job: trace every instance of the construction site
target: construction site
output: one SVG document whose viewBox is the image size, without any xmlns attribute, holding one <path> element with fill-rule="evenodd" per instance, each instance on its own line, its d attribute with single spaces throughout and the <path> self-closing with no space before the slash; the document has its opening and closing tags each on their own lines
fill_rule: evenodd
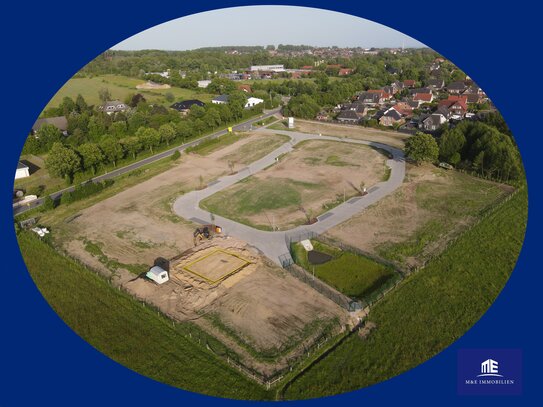
<svg viewBox="0 0 543 407">
<path fill-rule="evenodd" d="M 194 323 L 220 341 L 232 351 L 231 356 L 241 368 L 250 372 L 263 382 L 292 367 L 308 349 L 353 327 L 359 322 L 357 317 L 313 289 L 270 261 L 247 243 L 220 233 L 220 227 L 210 225 L 195 229 L 196 246 L 160 265 L 169 272 L 169 280 L 160 285 L 147 278 L 134 278 L 122 284 L 125 289 L 139 299 L 156 307 L 173 320 Z"/>
<path fill-rule="evenodd" d="M 175 324 L 196 328 L 210 337 L 198 342 L 249 377 L 266 386 L 278 382 L 290 372 L 300 368 L 308 357 L 330 349 L 363 324 L 375 292 L 382 293 L 397 281 L 395 273 L 359 254 L 368 253 L 372 259 L 387 258 L 402 267 L 402 262 L 389 255 L 396 247 L 381 249 L 383 239 L 398 245 L 389 235 L 398 239 L 398 228 L 406 231 L 404 241 L 408 241 L 425 222 L 405 213 L 405 200 L 410 198 L 414 207 L 425 205 L 424 214 L 436 218 L 442 211 L 424 204 L 439 191 L 447 192 L 449 183 L 466 184 L 464 178 L 437 168 L 407 166 L 397 140 L 385 134 L 362 131 L 345 137 L 262 128 L 241 134 L 232 142 L 185 153 L 168 169 L 96 203 L 64 216 L 62 206 L 46 221 L 54 231 L 54 242 L 73 257 L 107 277 L 115 285 L 168 318 Z M 328 239 L 330 252 L 310 251 L 304 256 L 313 267 L 293 260 L 291 251 L 297 242 L 316 238 Z M 473 181 L 481 205 L 500 193 L 499 188 L 485 189 L 477 188 L 483 181 Z M 465 204 L 455 212 L 459 220 L 469 219 Z M 409 230 L 402 222 L 408 220 L 414 224 Z M 448 234 L 441 234 L 444 245 Z M 407 194 L 414 187 L 416 194 Z"/>
</svg>

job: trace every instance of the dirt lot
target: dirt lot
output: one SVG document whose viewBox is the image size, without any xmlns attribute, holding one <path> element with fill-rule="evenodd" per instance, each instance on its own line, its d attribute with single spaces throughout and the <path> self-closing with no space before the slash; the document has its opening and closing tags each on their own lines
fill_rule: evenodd
<svg viewBox="0 0 543 407">
<path fill-rule="evenodd" d="M 373 141 L 382 143 L 401 148 L 403 148 L 405 140 L 410 136 L 403 133 L 392 131 L 387 131 L 359 126 L 338 124 L 332 123 L 327 123 L 311 121 L 297 120 L 295 123 L 295 130 L 302 132 L 340 137 L 347 137 L 355 139 L 360 139 Z"/>
<path fill-rule="evenodd" d="M 311 140 L 297 145 L 294 151 L 284 156 L 277 164 L 246 179 L 237 184 L 202 201 L 202 206 L 212 212 L 259 228 L 268 229 L 275 227 L 282 230 L 301 224 L 343 202 L 344 194 L 347 199 L 360 193 L 362 181 L 367 188 L 381 181 L 385 173 L 385 156 L 369 147 L 329 141 Z"/>
<path fill-rule="evenodd" d="M 308 345 L 322 330 L 326 324 L 332 324 L 338 333 L 350 321 L 347 312 L 317 292 L 260 256 L 256 250 L 243 242 L 232 238 L 217 237 L 192 249 L 170 264 L 170 281 L 159 286 L 145 279 L 132 279 L 124 283 L 124 287 L 135 296 L 160 308 L 164 313 L 177 320 L 191 320 L 216 337 L 239 355 L 245 364 L 267 374 L 285 366 L 286 360 L 303 351 L 303 344 Z M 216 252 L 218 248 L 249 260 L 250 264 L 217 284 L 211 284 L 186 271 L 184 267 L 199 259 Z M 264 362 L 255 357 L 252 351 L 278 354 L 276 359 Z"/>
<path fill-rule="evenodd" d="M 143 83 L 136 86 L 136 89 L 169 89 L 172 87 L 168 84 L 161 84 L 148 81 L 148 82 Z"/>
<path fill-rule="evenodd" d="M 418 166 L 408 165 L 406 177 L 403 184 L 397 191 L 346 222 L 333 228 L 327 232 L 328 236 L 339 240 L 347 244 L 407 266 L 418 266 L 428 255 L 440 252 L 446 243 L 472 223 L 479 212 L 504 194 L 512 191 L 510 187 L 493 183 L 453 171 L 442 170 L 430 165 Z"/>
<path fill-rule="evenodd" d="M 110 260 L 122 265 L 138 265 L 137 270 L 142 270 L 144 265 L 152 265 L 157 257 L 170 258 L 193 246 L 193 225 L 171 213 L 171 205 L 174 199 L 183 193 L 200 187 L 200 176 L 203 185 L 230 172 L 226 157 L 251 143 L 257 143 L 263 148 L 274 149 L 274 136 L 254 134 L 206 156 L 200 156 L 196 154 L 184 155 L 175 167 L 84 210 L 73 219 L 55 225 L 55 233 L 60 243 L 73 255 L 85 262 L 100 267 L 97 258 L 101 259 L 102 266 Z M 261 141 L 265 138 L 270 140 L 264 147 Z"/>
</svg>

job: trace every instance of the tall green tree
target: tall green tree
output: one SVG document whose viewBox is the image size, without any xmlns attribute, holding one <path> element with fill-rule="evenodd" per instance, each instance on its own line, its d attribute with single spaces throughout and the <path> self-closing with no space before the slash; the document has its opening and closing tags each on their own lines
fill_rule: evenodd
<svg viewBox="0 0 543 407">
<path fill-rule="evenodd" d="M 152 155 L 153 153 L 153 147 L 160 145 L 160 135 L 158 131 L 152 128 L 148 128 L 142 127 L 136 133 L 136 137 L 140 140 L 142 144 L 145 148 L 149 148 Z"/>
<path fill-rule="evenodd" d="M 172 125 L 168 124 L 163 124 L 165 125 L 160 126 L 158 132 L 159 132 L 161 141 L 164 142 L 169 146 L 172 141 L 176 138 L 177 134 L 176 130 Z"/>
<path fill-rule="evenodd" d="M 92 169 L 93 175 L 96 174 L 96 171 L 99 166 L 104 160 L 104 155 L 101 150 L 99 146 L 95 143 L 85 143 L 78 147 L 78 151 L 83 161 L 82 165 L 85 170 Z"/>
<path fill-rule="evenodd" d="M 108 162 L 112 163 L 115 168 L 117 164 L 117 161 L 123 157 L 123 150 L 121 145 L 118 140 L 117 140 L 111 136 L 106 136 L 100 141 L 99 145 L 107 161 Z"/>
<path fill-rule="evenodd" d="M 137 137 L 135 136 L 131 136 L 133 137 L 129 137 L 121 139 L 120 141 L 122 145 L 126 152 L 132 156 L 134 160 L 136 159 L 136 155 L 140 152 L 142 148 L 142 144 L 141 140 Z"/>
<path fill-rule="evenodd" d="M 46 160 L 46 167 L 51 175 L 57 177 L 65 178 L 71 183 L 73 180 L 73 175 L 81 169 L 81 162 L 80 158 L 76 152 L 70 148 L 65 146 L 59 142 L 53 143 L 53 145 Z"/>
<path fill-rule="evenodd" d="M 437 161 L 439 154 L 439 147 L 436 141 L 432 135 L 420 132 L 419 132 L 407 140 L 405 144 L 405 151 L 406 155 L 414 160 L 419 164 L 422 162 L 433 162 Z"/>
</svg>

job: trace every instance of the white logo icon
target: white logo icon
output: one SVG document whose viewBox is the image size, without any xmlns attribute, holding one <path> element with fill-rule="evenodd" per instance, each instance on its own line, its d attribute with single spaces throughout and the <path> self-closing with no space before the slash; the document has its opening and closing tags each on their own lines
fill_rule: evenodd
<svg viewBox="0 0 543 407">
<path fill-rule="evenodd" d="M 488 359 L 481 363 L 481 374 L 476 377 L 480 377 L 492 376 L 496 377 L 503 377 L 503 375 L 500 375 L 498 369 L 498 362 L 494 360 L 490 359 Z"/>
</svg>

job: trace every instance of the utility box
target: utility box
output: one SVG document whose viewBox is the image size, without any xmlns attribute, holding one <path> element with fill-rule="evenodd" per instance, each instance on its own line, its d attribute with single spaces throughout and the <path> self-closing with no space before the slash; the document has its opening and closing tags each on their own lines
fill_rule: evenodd
<svg viewBox="0 0 543 407">
<path fill-rule="evenodd" d="M 294 127 L 294 117 L 289 117 L 288 120 L 288 127 L 289 129 L 293 129 Z"/>
</svg>

